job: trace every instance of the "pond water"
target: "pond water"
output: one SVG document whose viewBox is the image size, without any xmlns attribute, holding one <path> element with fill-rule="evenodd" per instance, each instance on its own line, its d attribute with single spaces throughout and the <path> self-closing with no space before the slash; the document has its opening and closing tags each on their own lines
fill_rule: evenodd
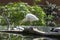
<svg viewBox="0 0 60 40">
<path fill-rule="evenodd" d="M 19 34 L 12 34 L 0 33 L 0 40 L 57 40 L 59 39 L 53 38 L 43 37 L 35 38 L 31 36 L 23 36 Z"/>
<path fill-rule="evenodd" d="M 32 36 L 24 36 L 20 34 L 16 34 L 8 33 L 1 33 L 0 31 L 0 40 L 60 40 L 60 39 L 53 38 L 45 37 L 36 37 L 36 38 Z M 36 27 L 40 30 L 45 31 L 47 31 L 45 32 L 50 31 L 50 27 Z M 2 29 L 3 29 L 3 28 L 2 27 Z M 27 33 L 27 35 L 28 35 L 28 34 Z"/>
</svg>

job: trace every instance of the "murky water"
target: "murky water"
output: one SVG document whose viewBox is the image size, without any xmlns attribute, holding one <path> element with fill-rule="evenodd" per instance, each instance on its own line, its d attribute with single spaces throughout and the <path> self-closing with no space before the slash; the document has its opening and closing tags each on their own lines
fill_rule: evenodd
<svg viewBox="0 0 60 40">
<path fill-rule="evenodd" d="M 43 37 L 35 38 L 31 36 L 23 36 L 19 34 L 12 34 L 0 33 L 0 40 L 57 40 L 59 39 L 53 38 Z"/>
<path fill-rule="evenodd" d="M 37 38 L 30 36 L 24 36 L 20 34 L 16 34 L 8 33 L 0 33 L 0 40 L 60 40 L 60 39 L 53 38 L 43 37 L 37 37 Z M 36 27 L 40 30 L 45 31 L 50 31 L 50 27 Z M 3 29 L 3 28 L 2 27 L 2 29 Z"/>
</svg>

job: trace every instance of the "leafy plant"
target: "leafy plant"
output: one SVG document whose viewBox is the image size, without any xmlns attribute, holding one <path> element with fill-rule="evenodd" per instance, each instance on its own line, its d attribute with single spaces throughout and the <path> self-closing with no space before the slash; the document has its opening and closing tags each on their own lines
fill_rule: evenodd
<svg viewBox="0 0 60 40">
<path fill-rule="evenodd" d="M 2 7 L 4 11 L 4 14 L 9 18 L 10 24 L 19 25 L 19 24 L 23 18 L 24 18 L 26 14 L 30 12 L 31 13 L 35 15 L 39 18 L 39 21 L 35 22 L 33 22 L 33 25 L 40 26 L 46 25 L 45 24 L 45 18 L 44 17 L 46 16 L 45 13 L 44 13 L 42 8 L 37 5 L 31 6 L 26 3 L 21 2 L 19 3 L 11 3 L 6 5 Z M 23 23 L 22 25 L 29 25 L 29 22 L 25 22 L 27 23 Z"/>
<path fill-rule="evenodd" d="M 42 7 L 44 10 L 47 16 L 46 16 L 46 22 L 48 26 L 50 26 L 50 24 L 52 24 L 51 26 L 54 25 L 55 27 L 57 22 L 56 21 L 59 17 L 57 11 L 59 10 L 59 7 L 56 4 L 49 3 L 48 1 L 46 1 L 47 5 L 43 6 Z M 51 21 L 51 23 L 50 24 L 47 23 Z M 52 22 L 54 22 L 53 25 Z"/>
<path fill-rule="evenodd" d="M 33 0 L 34 3 L 32 4 L 35 5 L 42 0 Z"/>
</svg>

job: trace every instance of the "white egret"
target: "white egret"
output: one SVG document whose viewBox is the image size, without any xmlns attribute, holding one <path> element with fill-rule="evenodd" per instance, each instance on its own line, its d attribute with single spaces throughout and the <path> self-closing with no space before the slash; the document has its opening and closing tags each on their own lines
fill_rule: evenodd
<svg viewBox="0 0 60 40">
<path fill-rule="evenodd" d="M 30 26 L 31 25 L 33 21 L 38 21 L 40 19 L 34 15 L 30 13 L 29 12 L 21 22 L 21 25 L 24 21 L 25 22 L 29 21 L 30 22 Z"/>
</svg>

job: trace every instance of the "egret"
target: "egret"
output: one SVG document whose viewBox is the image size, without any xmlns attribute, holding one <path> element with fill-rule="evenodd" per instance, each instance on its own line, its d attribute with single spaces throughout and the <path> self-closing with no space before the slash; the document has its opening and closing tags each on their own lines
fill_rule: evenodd
<svg viewBox="0 0 60 40">
<path fill-rule="evenodd" d="M 30 26 L 31 25 L 33 21 L 38 21 L 40 19 L 34 15 L 35 14 L 29 13 L 27 14 L 26 14 L 25 18 L 21 21 L 21 25 L 24 21 L 25 22 L 29 21 L 30 22 Z"/>
</svg>

